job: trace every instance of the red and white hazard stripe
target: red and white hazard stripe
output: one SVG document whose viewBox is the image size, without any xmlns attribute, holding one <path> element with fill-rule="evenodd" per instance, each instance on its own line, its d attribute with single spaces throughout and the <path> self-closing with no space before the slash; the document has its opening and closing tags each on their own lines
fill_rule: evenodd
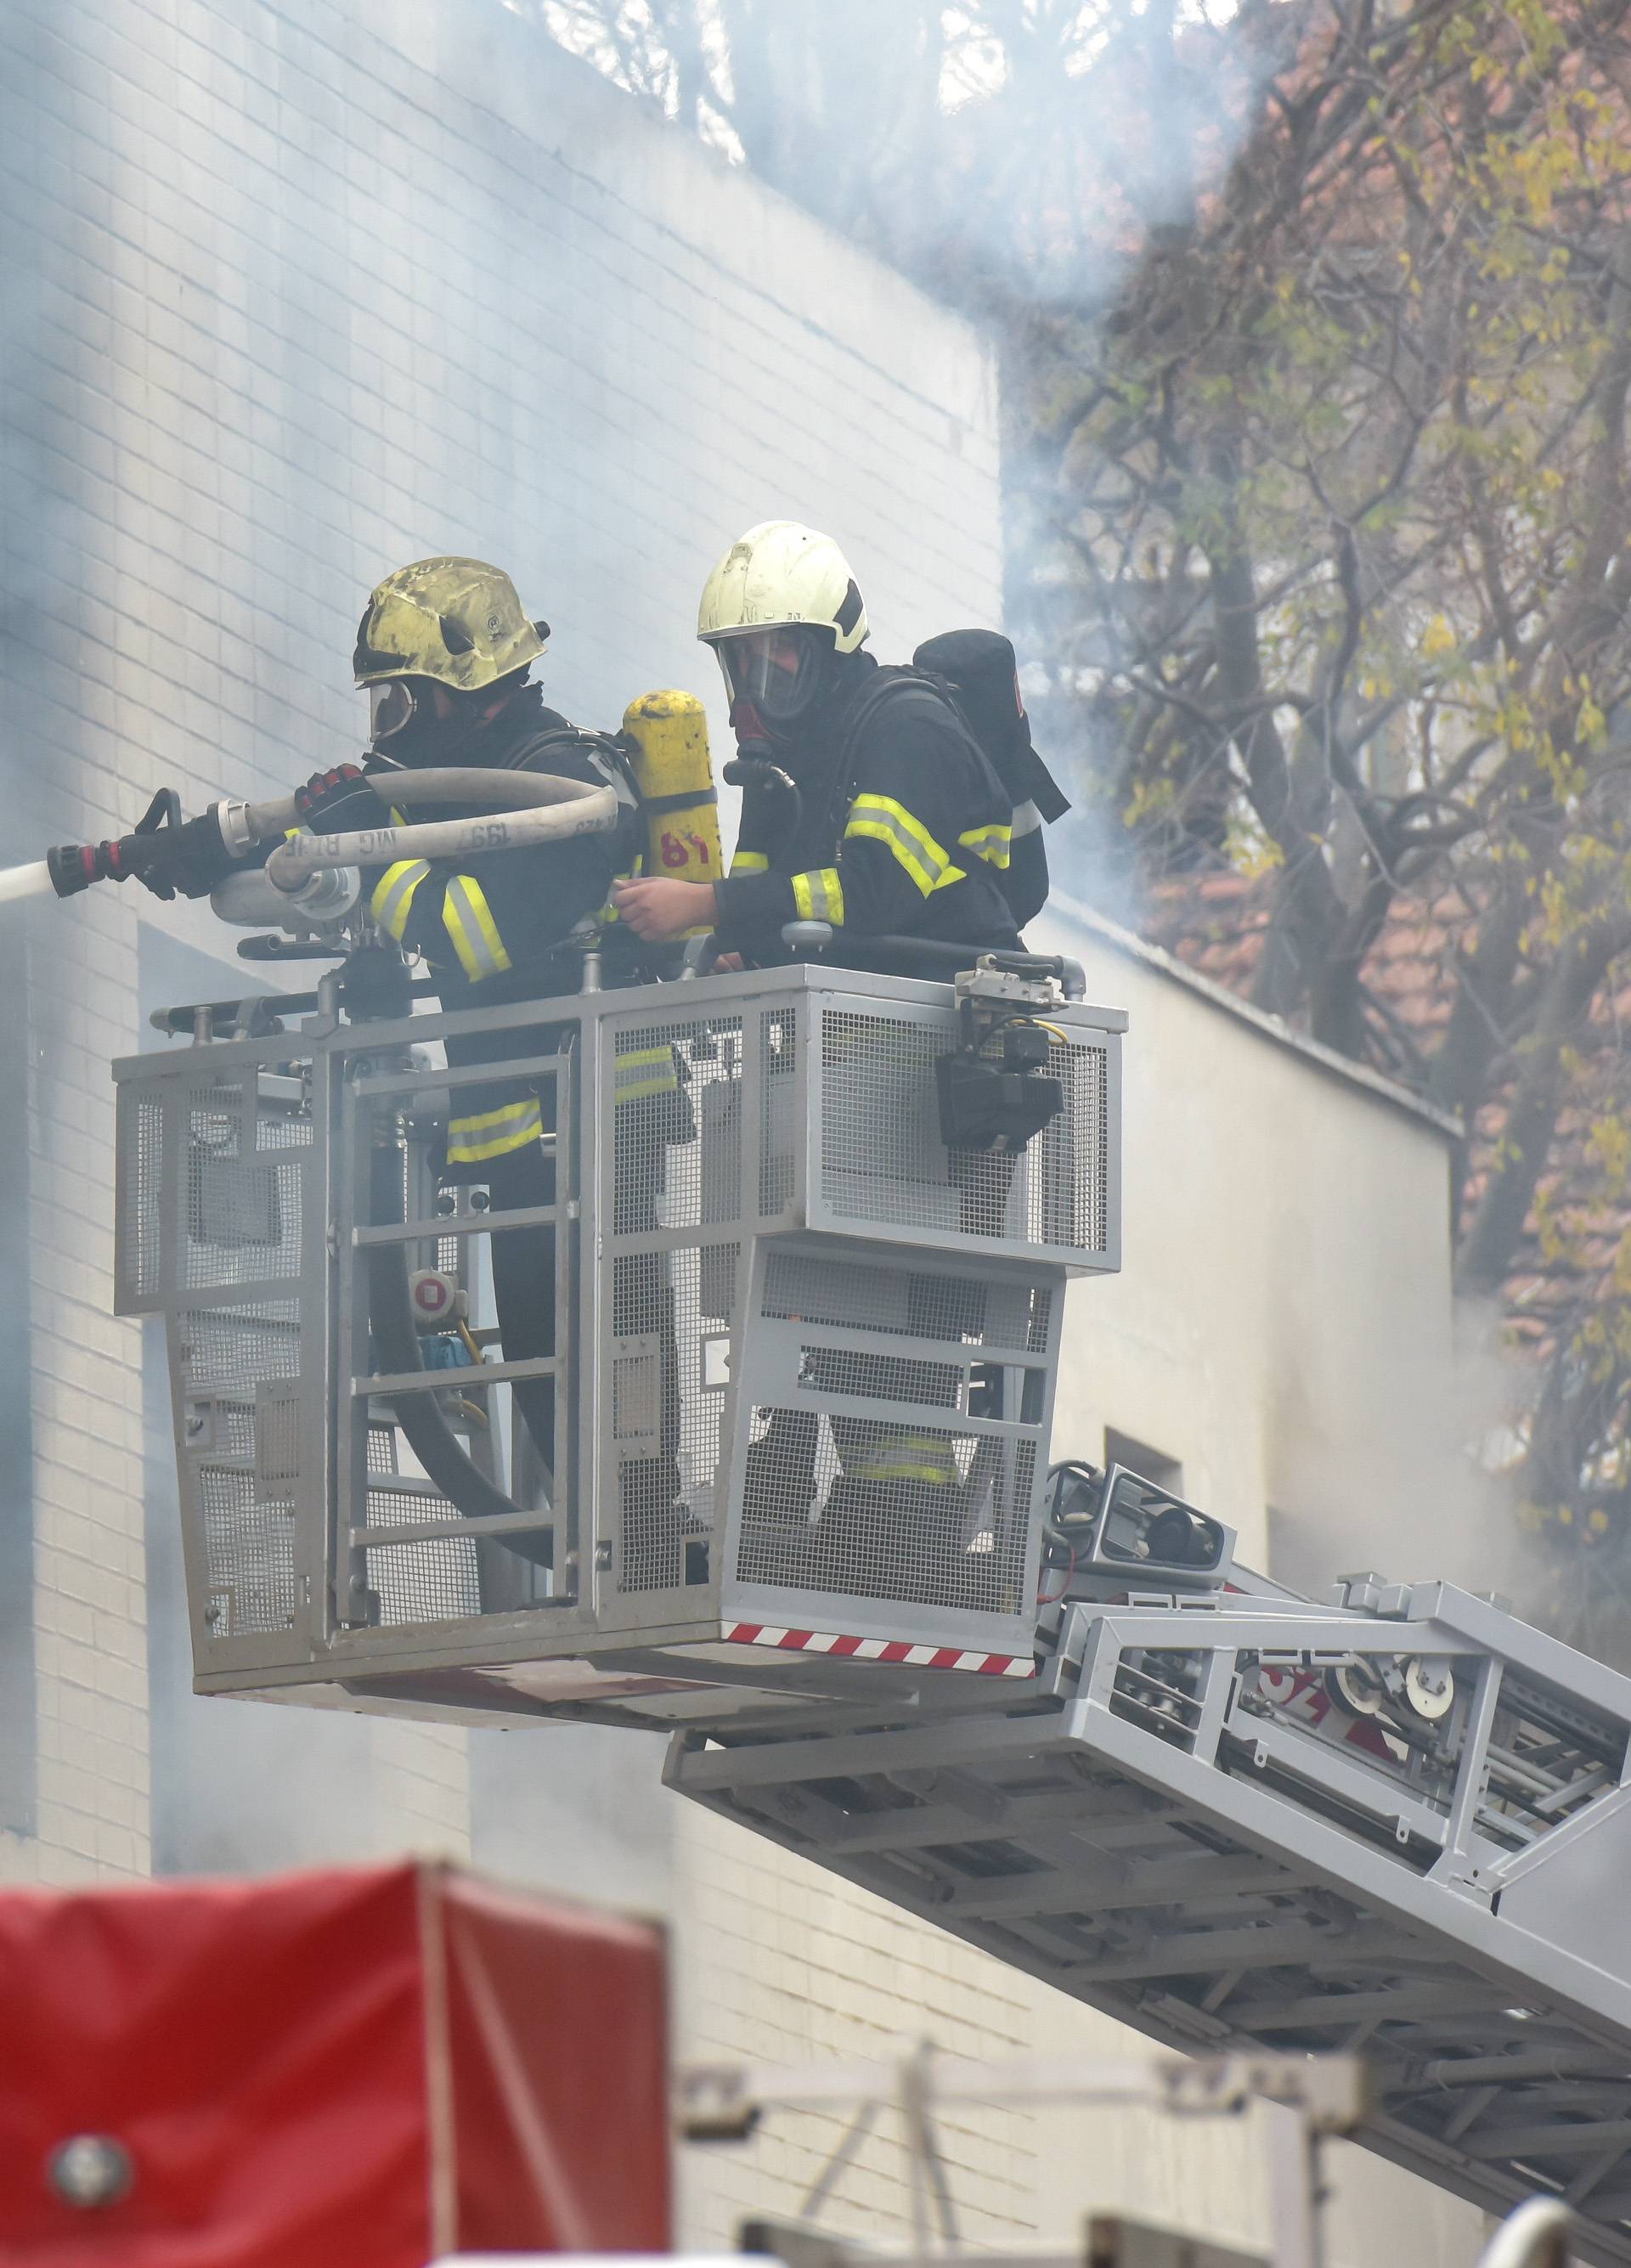
<svg viewBox="0 0 1631 2268">
<path fill-rule="evenodd" d="M 958 1648 L 742 1623 L 728 1627 L 724 1633 L 725 1640 L 786 1651 L 806 1652 L 907 1666 L 962 1671 L 989 1676 L 1030 1678 L 1037 1674 L 1031 1656 L 1019 1657 Z"/>
</svg>

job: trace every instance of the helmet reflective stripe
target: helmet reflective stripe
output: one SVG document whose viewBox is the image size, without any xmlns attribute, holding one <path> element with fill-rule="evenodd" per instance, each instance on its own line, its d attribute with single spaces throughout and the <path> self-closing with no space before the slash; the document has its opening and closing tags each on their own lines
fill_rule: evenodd
<svg viewBox="0 0 1631 2268">
<path fill-rule="evenodd" d="M 840 877 L 836 868 L 827 868 L 792 876 L 792 885 L 796 908 L 801 917 L 841 926 L 844 922 L 844 896 Z"/>
<path fill-rule="evenodd" d="M 962 832 L 958 837 L 959 846 L 970 851 L 978 858 L 1000 869 L 1006 869 L 1010 864 L 1013 828 L 1007 824 L 994 822 Z"/>
<path fill-rule="evenodd" d="M 414 895 L 431 870 L 428 863 L 423 859 L 399 861 L 387 869 L 370 898 L 370 912 L 373 920 L 400 944 L 403 939 Z"/>
<path fill-rule="evenodd" d="M 513 964 L 501 939 L 484 893 L 475 878 L 461 874 L 450 878 L 444 895 L 442 922 L 467 978 L 475 983 L 509 969 Z"/>
<path fill-rule="evenodd" d="M 519 1148 L 542 1136 L 542 1116 L 539 1099 L 535 1095 L 476 1116 L 451 1117 L 446 1156 L 450 1164 L 478 1164 Z"/>
<path fill-rule="evenodd" d="M 764 522 L 749 530 L 718 563 L 705 585 L 699 609 L 697 636 L 706 643 L 727 637 L 733 633 L 786 625 L 806 625 L 830 632 L 838 653 L 854 652 L 869 634 L 865 608 L 845 557 L 831 538 L 789 520 Z"/>
<path fill-rule="evenodd" d="M 924 895 L 965 878 L 964 870 L 956 865 L 929 831 L 896 799 L 867 792 L 855 798 L 845 830 L 845 839 L 875 839 L 884 843 Z"/>
</svg>

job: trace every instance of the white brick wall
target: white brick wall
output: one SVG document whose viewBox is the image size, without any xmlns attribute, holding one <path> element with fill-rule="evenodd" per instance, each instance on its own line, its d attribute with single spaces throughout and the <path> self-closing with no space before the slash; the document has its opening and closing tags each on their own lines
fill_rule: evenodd
<svg viewBox="0 0 1631 2268">
<path fill-rule="evenodd" d="M 675 1986 L 680 2032 L 688 2053 L 702 2060 L 743 2059 L 793 2066 L 891 2055 L 928 2036 L 948 2054 L 1003 2060 L 1030 2051 L 1031 1986 L 1020 1975 L 708 1813 L 687 1808 L 678 1822 L 680 1904 Z M 795 2214 L 852 2120 L 850 2112 L 774 2114 L 749 2150 L 696 2147 L 683 2153 L 682 2208 L 687 2242 L 702 2249 L 730 2244 L 741 2219 L 756 2211 Z M 1036 2122 L 1026 2113 L 979 2107 L 941 2122 L 964 2241 L 980 2245 L 1015 2242 L 1037 2228 Z M 902 2241 L 911 2235 L 904 2159 L 897 2121 L 883 2118 L 836 2185 L 826 2218 L 860 2235 Z"/>
<path fill-rule="evenodd" d="M 634 692 L 675 680 L 715 692 L 690 625 L 705 569 L 748 519 L 791 511 L 844 529 L 894 649 L 947 619 L 991 615 L 998 588 L 994 424 L 988 359 L 963 329 L 561 56 L 494 1 L 17 0 L 0 20 L 7 220 L 4 652 L 18 844 L 115 832 L 162 782 L 194 807 L 215 793 L 261 792 L 353 751 L 360 722 L 346 664 L 363 594 L 383 571 L 427 551 L 463 549 L 502 560 L 555 629 L 551 694 L 585 721 L 614 722 Z M 9 1874 L 141 1872 L 149 1862 L 139 1337 L 111 1319 L 110 1057 L 136 1045 L 135 938 L 144 920 L 218 954 L 205 916 L 114 890 L 5 920 L 4 942 L 28 973 L 38 1837 L 0 1844 Z M 373 1760 L 370 1839 L 467 1846 L 469 1808 L 461 1736 L 357 1724 Z"/>
</svg>

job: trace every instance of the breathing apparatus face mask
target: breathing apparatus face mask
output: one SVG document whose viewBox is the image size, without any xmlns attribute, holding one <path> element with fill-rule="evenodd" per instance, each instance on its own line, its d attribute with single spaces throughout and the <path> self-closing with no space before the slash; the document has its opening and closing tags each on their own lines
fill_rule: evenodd
<svg viewBox="0 0 1631 2268">
<path fill-rule="evenodd" d="M 734 711 L 746 711 L 770 737 L 780 737 L 797 725 L 812 708 L 824 684 L 833 648 L 831 639 L 815 628 L 796 625 L 737 632 L 713 641 Z"/>
<path fill-rule="evenodd" d="M 411 680 L 394 679 L 370 684 L 367 688 L 369 705 L 370 742 L 376 749 L 385 750 L 387 743 L 400 737 L 422 712 L 423 704 Z"/>
<path fill-rule="evenodd" d="M 433 682 L 407 678 L 384 680 L 368 685 L 370 746 L 382 762 L 409 767 L 452 762 L 503 702 L 503 695 L 526 683 L 523 671 L 480 690 L 439 702 Z"/>
</svg>

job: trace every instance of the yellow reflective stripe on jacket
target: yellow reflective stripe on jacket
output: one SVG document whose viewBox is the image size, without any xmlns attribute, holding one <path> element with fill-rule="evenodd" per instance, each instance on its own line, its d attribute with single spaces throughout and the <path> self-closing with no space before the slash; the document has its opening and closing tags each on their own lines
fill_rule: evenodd
<svg viewBox="0 0 1631 2268">
<path fill-rule="evenodd" d="M 616 1106 L 649 1096 L 675 1093 L 680 1086 L 671 1044 L 666 1043 L 619 1052 L 616 1061 L 614 1089 Z"/>
<path fill-rule="evenodd" d="M 734 852 L 728 873 L 733 877 L 767 871 L 769 864 L 768 854 L 750 850 L 738 850 Z"/>
<path fill-rule="evenodd" d="M 845 919 L 843 887 L 838 868 L 827 868 L 794 875 L 791 878 L 795 903 L 800 917 L 841 926 Z"/>
<path fill-rule="evenodd" d="M 941 1435 L 903 1433 L 850 1447 L 847 1455 L 840 1446 L 840 1461 L 847 1478 L 867 1481 L 914 1480 L 935 1485 L 951 1485 L 959 1478 L 954 1450 L 949 1441 Z"/>
<path fill-rule="evenodd" d="M 483 890 L 475 878 L 459 873 L 448 880 L 444 895 L 443 924 L 467 978 L 475 983 L 511 969 L 512 961 L 502 942 Z"/>
<path fill-rule="evenodd" d="M 446 1159 L 450 1164 L 480 1163 L 507 1153 L 541 1138 L 543 1130 L 541 1103 L 535 1095 L 474 1116 L 450 1118 Z"/>
<path fill-rule="evenodd" d="M 959 846 L 972 852 L 976 857 L 1000 870 L 1009 866 L 1013 828 L 1007 823 L 993 822 L 962 832 L 958 838 Z"/>
<path fill-rule="evenodd" d="M 429 862 L 420 859 L 399 861 L 387 868 L 374 889 L 370 901 L 370 912 L 375 923 L 401 944 L 403 938 L 415 892 L 430 872 Z"/>
<path fill-rule="evenodd" d="M 964 878 L 964 870 L 956 865 L 929 831 L 896 799 L 865 792 L 855 799 L 845 830 L 845 839 L 869 838 L 883 843 L 925 896 Z"/>
</svg>

